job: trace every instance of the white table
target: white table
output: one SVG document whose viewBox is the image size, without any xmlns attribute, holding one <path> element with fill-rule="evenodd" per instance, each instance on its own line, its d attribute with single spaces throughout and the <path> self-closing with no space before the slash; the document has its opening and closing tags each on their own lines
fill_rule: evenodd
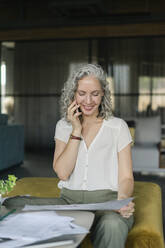
<svg viewBox="0 0 165 248">
<path fill-rule="evenodd" d="M 94 218 L 94 213 L 86 211 L 73 211 L 67 210 L 69 211 L 57 211 L 60 215 L 72 217 L 75 219 L 75 224 L 85 227 L 88 231 L 89 230 L 92 225 Z M 72 235 L 70 239 L 70 240 L 74 239 L 74 243 L 70 244 L 66 244 L 60 245 L 56 242 L 51 241 L 51 242 L 37 244 L 35 245 L 25 246 L 28 248 L 74 248 L 78 246 L 84 238 L 85 238 L 86 234 L 78 234 L 76 235 Z M 60 243 L 62 243 L 61 241 Z"/>
<path fill-rule="evenodd" d="M 94 218 L 94 213 L 86 211 L 57 211 L 60 215 L 73 217 L 75 219 L 75 223 L 78 225 L 85 227 L 88 230 L 90 230 L 90 228 L 92 225 Z M 74 235 L 74 242 L 75 243 L 66 245 L 61 245 L 57 246 L 56 243 L 56 242 L 47 243 L 43 244 L 35 245 L 28 246 L 28 248 L 74 248 L 78 246 L 84 238 L 85 238 L 86 234 L 80 234 L 78 235 Z"/>
</svg>

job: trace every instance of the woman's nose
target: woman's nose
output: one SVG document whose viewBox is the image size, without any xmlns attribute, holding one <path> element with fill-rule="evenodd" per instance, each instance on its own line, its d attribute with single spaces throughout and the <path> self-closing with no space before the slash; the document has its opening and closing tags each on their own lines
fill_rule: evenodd
<svg viewBox="0 0 165 248">
<path fill-rule="evenodd" d="M 90 104 L 92 100 L 91 99 L 91 95 L 87 95 L 86 98 L 86 103 L 89 104 Z"/>
</svg>

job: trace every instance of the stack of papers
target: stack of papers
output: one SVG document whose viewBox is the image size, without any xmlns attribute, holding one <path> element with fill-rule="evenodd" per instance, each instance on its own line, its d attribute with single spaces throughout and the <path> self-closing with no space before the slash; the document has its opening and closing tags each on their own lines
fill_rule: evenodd
<svg viewBox="0 0 165 248">
<path fill-rule="evenodd" d="M 0 223 L 0 239 L 10 239 L 12 240 L 7 240 L 0 244 L 4 248 L 17 247 L 21 247 L 24 245 L 31 244 L 40 241 L 46 240 L 64 235 L 79 234 L 87 233 L 89 231 L 83 227 L 77 225 L 73 223 L 74 218 L 63 216 L 59 216 L 56 212 L 52 211 L 42 211 L 38 212 L 24 212 L 16 214 L 12 214 L 2 221 Z"/>
</svg>

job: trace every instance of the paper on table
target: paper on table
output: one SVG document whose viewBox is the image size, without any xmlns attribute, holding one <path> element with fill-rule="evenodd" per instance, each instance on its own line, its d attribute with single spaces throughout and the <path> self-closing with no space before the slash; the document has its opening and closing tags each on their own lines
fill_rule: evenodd
<svg viewBox="0 0 165 248">
<path fill-rule="evenodd" d="M 14 247 L 20 247 L 24 244 L 28 244 L 33 243 L 37 241 L 41 241 L 46 240 L 52 238 L 58 237 L 65 234 L 78 234 L 85 233 L 89 232 L 83 227 L 76 225 L 72 222 L 74 219 L 70 217 L 57 215 L 54 211 L 45 211 L 43 212 L 25 212 L 11 215 L 4 220 L 0 224 L 0 238 L 9 238 L 15 240 Z M 12 248 L 12 241 L 7 241 L 2 244 L 8 243 Z M 20 241 L 20 245 L 16 242 L 18 240 Z"/>
<path fill-rule="evenodd" d="M 121 200 L 117 200 L 109 201 L 101 203 L 83 204 L 79 204 L 61 205 L 25 205 L 25 208 L 24 206 L 23 211 L 42 210 L 89 210 L 93 211 L 98 210 L 117 210 L 126 205 L 134 199 L 135 198 L 131 197 L 126 199 Z"/>
<path fill-rule="evenodd" d="M 25 240 L 27 241 L 23 240 L 8 240 L 10 241 L 6 241 L 2 243 L 3 242 L 0 242 L 0 246 L 4 248 L 13 248 L 14 247 L 15 248 L 24 246 L 29 244 L 29 241 Z"/>
<path fill-rule="evenodd" d="M 15 248 L 24 246 L 27 247 L 26 245 L 28 245 L 29 247 L 29 241 L 21 240 L 8 240 L 2 243 L 0 243 L 1 248 L 3 244 L 3 248 L 13 248 L 13 247 Z M 67 240 L 61 241 L 63 240 L 59 241 L 56 241 L 52 243 L 50 241 L 49 245 L 46 245 L 46 247 L 48 246 L 52 247 L 61 246 L 72 244 L 74 243 L 74 240 L 73 240 L 69 239 L 71 240 Z M 37 248 L 35 247 L 37 247 L 37 243 L 32 243 L 34 244 L 30 244 L 30 248 L 31 247 Z M 45 248 L 44 244 L 43 245 Z M 41 244 L 40 245 L 41 247 Z"/>
</svg>

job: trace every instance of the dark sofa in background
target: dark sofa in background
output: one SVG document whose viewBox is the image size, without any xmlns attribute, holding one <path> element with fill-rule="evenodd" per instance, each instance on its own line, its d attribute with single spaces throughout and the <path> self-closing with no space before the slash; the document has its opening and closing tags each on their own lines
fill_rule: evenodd
<svg viewBox="0 0 165 248">
<path fill-rule="evenodd" d="M 6 169 L 14 165 L 20 164 L 23 162 L 24 158 L 24 126 L 20 125 L 8 125 L 8 115 L 6 114 L 0 114 L 0 170 Z"/>
</svg>

